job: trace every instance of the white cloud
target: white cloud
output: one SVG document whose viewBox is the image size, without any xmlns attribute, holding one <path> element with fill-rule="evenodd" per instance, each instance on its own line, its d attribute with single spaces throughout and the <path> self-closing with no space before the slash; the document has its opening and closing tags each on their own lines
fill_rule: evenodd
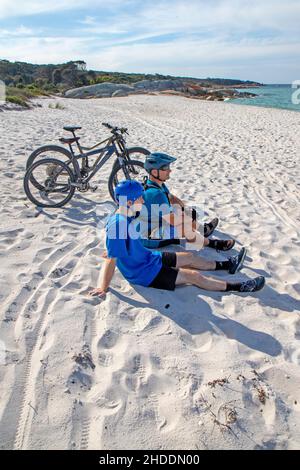
<svg viewBox="0 0 300 470">
<path fill-rule="evenodd" d="M 84 20 L 81 20 L 78 22 L 86 25 L 92 25 L 92 26 L 96 24 L 97 22 L 97 18 L 95 17 L 90 16 L 86 16 Z"/>
<path fill-rule="evenodd" d="M 266 65 L 272 63 L 277 60 L 278 55 L 291 59 L 300 55 L 300 41 L 296 44 L 279 44 L 268 42 L 262 43 L 260 48 L 254 43 L 244 41 L 238 44 L 226 43 L 219 41 L 212 42 L 208 41 L 190 40 L 192 41 L 179 40 L 163 44 L 141 44 L 125 45 L 107 48 L 105 51 L 99 51 L 99 61 L 102 63 L 117 63 L 119 67 L 126 71 L 137 71 L 139 70 L 147 72 L 153 71 L 158 72 L 170 73 L 170 69 L 178 74 L 185 75 L 187 69 L 193 70 L 198 75 L 197 70 L 202 67 L 207 67 L 207 70 L 213 71 L 214 67 L 237 65 L 247 66 L 249 70 L 254 63 L 264 62 Z M 90 60 L 95 60 L 95 56 L 90 56 Z"/>
<path fill-rule="evenodd" d="M 71 10 L 73 11 L 79 8 L 98 7 L 104 7 L 108 5 L 106 0 L 30 0 L 1 0 L 0 5 L 0 19 L 11 17 L 16 17 L 33 15 L 45 13 L 52 13 L 67 10 Z M 120 0 L 109 0 L 109 4 L 114 5 L 120 3 Z"/>
<path fill-rule="evenodd" d="M 43 0 L 30 0 L 26 1 L 16 0 L 13 1 L 9 0 L 1 0 L 0 7 L 0 19 L 16 16 L 23 16 L 44 13 L 54 11 L 63 10 L 70 7 L 70 0 L 53 0 L 50 2 Z M 79 2 L 74 1 L 75 5 Z M 84 2 L 80 2 L 81 4 Z"/>
<path fill-rule="evenodd" d="M 219 28 L 224 28 L 230 31 L 232 28 L 246 32 L 253 29 L 262 28 L 274 28 L 280 31 L 289 30 L 299 31 L 300 4 L 299 0 L 288 0 L 284 2 L 280 0 L 266 0 L 262 2 L 258 0 L 215 0 L 210 2 L 203 0 L 143 0 L 84 0 L 30 0 L 0 0 L 0 19 L 11 17 L 16 17 L 57 12 L 68 10 L 84 9 L 88 12 L 82 23 L 93 26 L 97 22 L 96 18 L 88 13 L 89 9 L 99 10 L 100 25 L 108 10 L 113 16 L 113 23 L 118 25 L 121 29 L 127 31 L 129 26 L 134 29 L 145 29 L 150 32 L 152 28 L 163 31 L 183 31 L 188 32 L 190 27 L 193 31 L 202 29 L 207 30 Z M 121 13 L 120 7 L 125 11 L 127 6 L 131 7 L 127 14 Z M 122 27 L 123 23 L 127 27 Z"/>
<path fill-rule="evenodd" d="M 1 38 L 12 37 L 20 37 L 36 35 L 38 31 L 26 27 L 22 25 L 14 30 L 0 29 L 0 40 Z"/>
<path fill-rule="evenodd" d="M 197 31 L 206 30 L 218 30 L 221 28 L 227 31 L 236 30 L 246 32 L 252 30 L 271 28 L 279 30 L 291 29 L 292 28 L 299 32 L 300 1 L 296 0 L 289 0 L 285 2 L 278 0 L 266 0 L 262 2 L 258 0 L 217 0 L 213 2 L 194 0 L 187 2 L 183 0 L 179 0 L 172 2 L 166 1 L 162 2 L 158 5 L 152 2 L 142 10 L 138 22 L 149 28 L 160 28 L 169 30 L 186 31 L 190 28 Z"/>
<path fill-rule="evenodd" d="M 48 36 L 43 38 L 36 37 L 23 27 L 13 31 L 0 30 L 0 49 L 6 52 L 0 55 L 11 60 L 21 60 L 37 63 L 59 63 L 80 58 L 86 60 L 89 68 L 104 70 L 155 72 L 195 76 L 223 76 L 259 80 L 288 81 L 300 77 L 300 32 L 299 28 L 300 6 L 299 0 L 289 0 L 284 3 L 278 0 L 253 1 L 247 0 L 216 0 L 209 2 L 202 0 L 163 0 L 159 1 L 113 0 L 108 3 L 104 0 L 54 0 L 50 3 L 43 0 L 26 2 L 1 0 L 0 9 L 0 18 L 5 16 L 57 11 L 67 9 L 85 8 L 86 14 L 83 20 L 75 22 L 73 28 L 67 32 L 71 37 L 57 37 L 54 27 L 50 28 Z M 94 8 L 91 16 L 88 6 Z M 159 36 L 165 36 L 163 41 Z M 125 7 L 131 5 L 130 10 Z M 117 7 L 122 4 L 122 9 Z"/>
<path fill-rule="evenodd" d="M 88 54 L 88 48 L 93 38 L 87 39 L 72 37 L 47 37 L 41 38 L 31 37 L 29 38 L 25 38 L 21 41 L 13 38 L 2 40 L 2 50 L 7 52 L 2 52 L 2 58 L 14 61 L 23 61 L 42 64 L 47 63 L 63 63 L 71 60 L 84 59 Z"/>
<path fill-rule="evenodd" d="M 262 81 L 289 82 L 300 76 L 299 58 L 300 54 L 300 43 L 284 43 L 280 44 L 275 41 L 265 40 L 258 47 L 256 41 L 244 40 L 237 44 L 225 42 L 220 38 L 213 42 L 206 40 L 186 40 L 182 39 L 161 44 L 152 44 L 142 43 L 126 45 L 99 47 L 98 51 L 91 52 L 91 45 L 95 45 L 96 37 L 89 38 L 73 37 L 62 37 L 58 38 L 24 38 L 21 42 L 14 38 L 6 41 L 6 45 L 4 49 L 8 51 L 4 58 L 15 60 L 28 61 L 28 50 L 31 54 L 30 61 L 37 63 L 61 63 L 70 60 L 83 59 L 87 61 L 88 67 L 97 70 L 104 70 L 129 72 L 162 73 L 176 75 L 202 77 L 213 76 L 230 77 Z M 275 69 L 277 76 L 273 75 Z"/>
<path fill-rule="evenodd" d="M 291 0 L 284 2 L 277 0 L 266 0 L 262 2 L 258 0 L 216 0 L 212 2 L 201 0 L 163 0 L 154 2 L 152 1 L 136 2 L 137 6 L 134 14 L 116 11 L 115 17 L 103 18 L 99 21 L 95 20 L 91 26 L 93 32 L 96 25 L 100 28 L 107 22 L 116 30 L 137 32 L 141 31 L 145 32 L 158 31 L 162 34 L 175 33 L 201 33 L 214 32 L 229 34 L 238 32 L 245 34 L 259 30 L 272 30 L 288 34 L 299 33 L 300 0 Z"/>
</svg>

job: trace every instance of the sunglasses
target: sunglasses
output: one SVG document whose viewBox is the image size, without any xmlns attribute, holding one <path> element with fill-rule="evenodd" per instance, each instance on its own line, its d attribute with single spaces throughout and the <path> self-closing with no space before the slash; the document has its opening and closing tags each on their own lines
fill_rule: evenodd
<svg viewBox="0 0 300 470">
<path fill-rule="evenodd" d="M 166 165 L 159 168 L 159 170 L 161 170 L 165 171 L 170 170 L 170 165 Z"/>
</svg>

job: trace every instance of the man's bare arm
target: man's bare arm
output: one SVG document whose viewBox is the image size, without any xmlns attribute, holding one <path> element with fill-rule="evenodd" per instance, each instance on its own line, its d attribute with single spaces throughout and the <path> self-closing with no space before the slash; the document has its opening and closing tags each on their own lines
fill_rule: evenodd
<svg viewBox="0 0 300 470">
<path fill-rule="evenodd" d="M 176 196 L 170 193 L 168 194 L 169 200 L 171 205 L 178 205 L 183 208 L 185 207 L 185 205 L 183 201 Z"/>
<path fill-rule="evenodd" d="M 108 258 L 104 255 L 106 258 L 103 265 L 101 273 L 101 286 L 98 288 L 92 289 L 89 293 L 89 295 L 94 296 L 105 297 L 105 295 L 109 287 L 111 281 L 113 277 L 115 270 L 116 263 L 116 259 L 112 258 Z"/>
</svg>

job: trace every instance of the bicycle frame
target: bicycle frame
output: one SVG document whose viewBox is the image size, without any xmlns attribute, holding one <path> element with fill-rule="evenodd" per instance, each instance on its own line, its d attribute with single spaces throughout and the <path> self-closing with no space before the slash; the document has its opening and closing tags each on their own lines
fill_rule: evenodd
<svg viewBox="0 0 300 470">
<path fill-rule="evenodd" d="M 122 163 L 120 160 L 128 160 L 128 156 L 126 147 L 124 143 L 123 139 L 117 138 L 116 136 L 112 136 L 97 144 L 90 148 L 81 146 L 77 140 L 76 142 L 80 155 L 74 153 L 72 146 L 72 144 L 69 144 L 70 151 L 72 158 L 65 163 L 69 166 L 72 163 L 74 166 L 75 171 L 76 179 L 83 183 L 88 183 L 93 177 L 102 167 L 109 159 L 114 153 L 116 154 L 121 164 Z M 90 174 L 86 177 L 82 177 L 81 170 L 78 161 L 82 159 L 83 163 L 82 165 L 82 169 L 87 168 L 88 160 L 89 156 L 97 155 L 98 153 L 99 155 L 90 170 Z M 107 142 L 106 146 L 99 149 L 92 150 Z M 83 150 L 88 150 L 88 152 L 84 152 Z M 118 148 L 116 144 L 120 147 Z"/>
</svg>

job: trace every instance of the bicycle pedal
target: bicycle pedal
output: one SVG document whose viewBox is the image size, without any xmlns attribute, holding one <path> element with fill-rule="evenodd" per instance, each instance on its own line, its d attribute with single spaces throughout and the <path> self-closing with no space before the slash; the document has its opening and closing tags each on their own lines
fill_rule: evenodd
<svg viewBox="0 0 300 470">
<path fill-rule="evenodd" d="M 98 186 L 90 186 L 91 191 L 95 192 L 98 188 Z"/>
</svg>

